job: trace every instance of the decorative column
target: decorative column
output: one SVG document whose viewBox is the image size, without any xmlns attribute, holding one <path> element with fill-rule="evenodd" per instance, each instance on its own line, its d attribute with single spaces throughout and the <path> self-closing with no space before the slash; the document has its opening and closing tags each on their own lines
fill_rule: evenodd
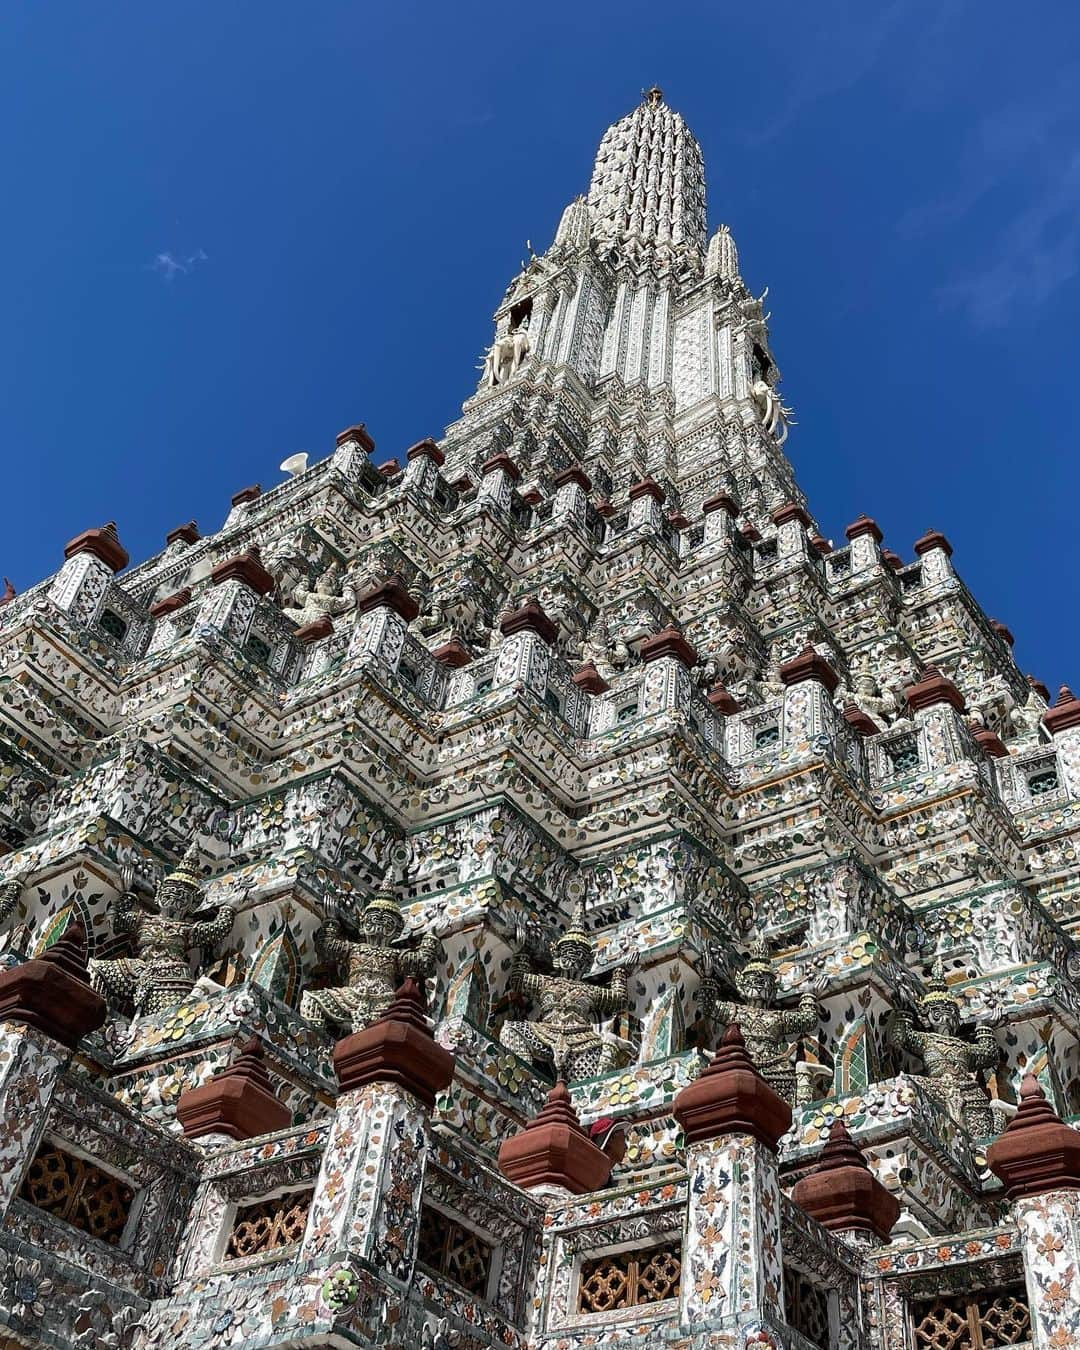
<svg viewBox="0 0 1080 1350">
<path fill-rule="evenodd" d="M 408 624 L 419 614 L 419 605 L 410 595 L 401 576 L 395 573 L 386 580 L 362 593 L 357 602 L 357 618 L 347 655 L 348 662 L 375 662 L 396 673 L 402 653 Z"/>
<path fill-rule="evenodd" d="M 402 483 L 403 488 L 417 496 L 427 498 L 434 495 L 438 483 L 439 471 L 445 461 L 444 454 L 433 439 L 427 438 L 410 447 L 406 454 L 407 463 Z"/>
<path fill-rule="evenodd" d="M 214 628 L 237 646 L 242 646 L 247 637 L 259 600 L 274 590 L 275 580 L 263 566 L 258 549 L 253 546 L 245 552 L 217 564 L 211 571 L 212 587 L 207 591 L 196 620 L 196 625 Z"/>
<path fill-rule="evenodd" d="M 1079 1343 L 1075 1311 L 1080 1304 L 1080 1132 L 1065 1125 L 1052 1109 L 1035 1077 L 1028 1075 L 1022 1082 L 1019 1108 L 1004 1132 L 988 1149 L 987 1160 L 992 1171 L 1004 1182 L 1006 1197 L 1014 1202 L 1014 1214 L 1020 1231 L 1034 1350 L 1073 1350 Z"/>
<path fill-rule="evenodd" d="M 242 1140 L 282 1130 L 291 1123 L 291 1113 L 275 1094 L 263 1061 L 263 1047 L 256 1037 L 251 1037 L 241 1048 L 236 1060 L 199 1087 L 185 1090 L 177 1100 L 176 1115 L 185 1135 L 205 1147 L 215 1147 L 232 1140 Z"/>
<path fill-rule="evenodd" d="M 176 616 L 189 604 L 192 598 L 191 588 L 185 587 L 180 590 L 151 604 L 148 611 L 154 625 L 148 651 L 152 653 L 163 649 L 176 640 L 188 628 Z"/>
<path fill-rule="evenodd" d="M 435 1043 L 424 1016 L 422 996 L 413 978 L 406 979 L 386 1014 L 372 1025 L 337 1042 L 333 1056 L 339 1087 L 334 1123 L 323 1157 L 301 1253 L 302 1261 L 350 1256 L 363 1262 L 379 1277 L 400 1286 L 408 1285 L 414 1266 L 422 1192 L 430 1141 L 429 1118 L 437 1093 L 451 1084 L 454 1068 L 453 1056 Z"/>
<path fill-rule="evenodd" d="M 920 758 L 925 772 L 932 772 L 958 762 L 965 757 L 961 715 L 965 709 L 964 698 L 954 683 L 934 666 L 927 666 L 915 684 L 904 690 L 905 698 L 913 714 L 920 741 Z"/>
<path fill-rule="evenodd" d="M 914 551 L 922 562 L 922 583 L 926 586 L 945 584 L 956 585 L 956 575 L 951 560 L 953 549 L 947 538 L 939 532 L 930 530 L 914 543 Z"/>
<path fill-rule="evenodd" d="M 591 480 L 581 467 L 574 466 L 560 472 L 552 479 L 552 485 L 555 489 L 552 517 L 553 522 L 584 525 L 588 500 L 587 494 L 592 488 Z"/>
<path fill-rule="evenodd" d="M 703 543 L 708 544 L 719 544 L 729 548 L 733 546 L 736 533 L 735 524 L 739 509 L 737 503 L 726 493 L 720 492 L 704 501 L 702 508 L 705 517 Z"/>
<path fill-rule="evenodd" d="M 557 625 L 548 617 L 539 602 L 529 598 L 518 609 L 503 617 L 500 623 L 500 630 L 506 639 L 500 647 L 495 670 L 495 684 L 502 685 L 520 682 L 542 699 L 546 691 L 550 660 L 549 648 L 554 645 L 558 635 Z"/>
<path fill-rule="evenodd" d="M 646 668 L 642 684 L 641 713 L 681 710 L 688 713 L 692 694 L 690 671 L 698 660 L 696 651 L 672 624 L 659 633 L 645 639 L 640 646 L 641 661 Z"/>
<path fill-rule="evenodd" d="M 338 433 L 334 452 L 331 463 L 333 468 L 351 483 L 361 482 L 375 448 L 375 442 L 368 433 L 364 424 L 360 423 L 349 427 Z"/>
<path fill-rule="evenodd" d="M 864 514 L 860 516 L 845 528 L 845 535 L 850 544 L 851 571 L 853 574 L 873 570 L 878 566 L 881 556 L 880 548 L 883 538 L 883 534 L 876 521 Z"/>
<path fill-rule="evenodd" d="M 779 1330 L 785 1327 L 777 1154 L 778 1139 L 791 1127 L 792 1108 L 761 1079 L 747 1053 L 738 1024 L 726 1029 L 717 1054 L 701 1076 L 677 1095 L 671 1108 L 685 1135 L 689 1198 L 680 1295 L 680 1321 L 687 1330 Z"/>
<path fill-rule="evenodd" d="M 807 532 L 812 522 L 810 516 L 800 504 L 788 502 L 772 512 L 771 519 L 777 527 L 777 557 L 809 556 L 809 542 Z"/>
<path fill-rule="evenodd" d="M 222 527 L 223 530 L 236 526 L 248 515 L 253 504 L 262 494 L 261 484 L 256 483 L 242 489 L 231 497 L 230 508 Z"/>
<path fill-rule="evenodd" d="M 810 741 L 828 729 L 832 722 L 833 712 L 831 698 L 839 682 L 836 673 L 826 659 L 809 644 L 795 658 L 779 667 L 779 677 L 785 687 L 783 711 L 783 745 L 792 746 L 802 741 Z"/>
<path fill-rule="evenodd" d="M 660 484 L 650 477 L 646 477 L 631 485 L 629 489 L 630 508 L 628 518 L 628 530 L 638 529 L 653 532 L 660 532 L 663 523 L 661 510 L 666 494 Z"/>
<path fill-rule="evenodd" d="M 1055 704 L 1043 714 L 1043 725 L 1050 734 L 1058 751 L 1058 764 L 1070 796 L 1080 796 L 1080 702 L 1067 685 L 1061 685 Z"/>
<path fill-rule="evenodd" d="M 61 1074 L 80 1039 L 103 1024 L 106 1016 L 106 1003 L 90 986 L 86 962 L 86 936 L 81 920 L 75 919 L 47 952 L 0 973 L 0 1116 L 6 1128 L 0 1164 L 0 1221 L 5 1216 L 44 1134 L 50 1103 Z"/>
<path fill-rule="evenodd" d="M 489 458 L 482 466 L 482 477 L 478 493 L 478 502 L 487 501 L 503 510 L 509 510 L 512 500 L 514 484 L 520 480 L 521 475 L 515 463 L 508 455 L 500 453 Z"/>
<path fill-rule="evenodd" d="M 64 548 L 65 562 L 49 587 L 48 598 L 78 624 L 88 626 L 95 622 L 114 574 L 125 568 L 130 557 L 118 539 L 115 523 L 111 522 L 103 526 L 86 530 L 71 540 Z"/>
</svg>

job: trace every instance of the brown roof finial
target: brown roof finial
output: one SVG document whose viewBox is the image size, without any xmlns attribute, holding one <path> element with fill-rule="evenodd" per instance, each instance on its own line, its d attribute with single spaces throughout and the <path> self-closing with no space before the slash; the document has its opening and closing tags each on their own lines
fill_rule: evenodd
<svg viewBox="0 0 1080 1350">
<path fill-rule="evenodd" d="M 454 1056 L 435 1042 L 425 1016 L 422 992 L 415 979 L 410 975 L 400 987 L 387 1011 L 373 1024 L 338 1041 L 333 1052 L 333 1062 L 341 1093 L 352 1092 L 369 1083 L 392 1083 L 404 1088 L 430 1110 L 434 1105 L 436 1095 L 451 1083 L 454 1071 Z"/>
<path fill-rule="evenodd" d="M 1022 1081 L 1019 1108 L 1005 1130 L 986 1151 L 989 1168 L 1003 1181 L 1008 1199 L 1037 1195 L 1056 1190 L 1080 1190 L 1080 1132 L 1066 1125 L 1054 1111 L 1035 1076 L 1028 1074 Z"/>
<path fill-rule="evenodd" d="M 516 1184 L 527 1188 L 542 1185 L 556 1185 L 576 1195 L 594 1191 L 606 1184 L 613 1166 L 613 1159 L 593 1142 L 581 1125 L 574 1109 L 566 1083 L 561 1078 L 547 1095 L 544 1105 L 534 1119 L 522 1130 L 506 1139 L 499 1149 L 499 1166 L 503 1173 Z"/>
<path fill-rule="evenodd" d="M 250 1037 L 241 1047 L 237 1059 L 197 1088 L 185 1090 L 177 1101 L 176 1116 L 187 1138 L 196 1138 L 209 1134 L 223 1134 L 234 1139 L 242 1140 L 284 1129 L 292 1120 L 292 1111 L 274 1094 L 272 1082 L 265 1068 L 263 1046 L 256 1037 Z"/>
<path fill-rule="evenodd" d="M 0 1020 L 28 1024 L 73 1049 L 85 1035 L 103 1025 L 106 1015 L 105 1001 L 90 987 L 87 966 L 87 947 L 86 932 L 81 918 L 75 915 L 54 944 L 38 956 L 0 973 Z"/>
<path fill-rule="evenodd" d="M 793 1201 L 825 1228 L 834 1231 L 869 1231 L 882 1241 L 887 1239 L 900 1214 L 900 1203 L 873 1174 L 841 1118 L 837 1118 L 833 1123 L 826 1143 L 813 1170 L 797 1182 L 792 1193 Z"/>
<path fill-rule="evenodd" d="M 792 1109 L 761 1077 L 747 1052 L 739 1024 L 733 1022 L 725 1030 L 715 1057 L 699 1078 L 680 1091 L 674 1099 L 672 1111 L 683 1130 L 686 1142 L 690 1144 L 732 1133 L 750 1134 L 775 1152 L 780 1138 L 791 1127 Z"/>
</svg>

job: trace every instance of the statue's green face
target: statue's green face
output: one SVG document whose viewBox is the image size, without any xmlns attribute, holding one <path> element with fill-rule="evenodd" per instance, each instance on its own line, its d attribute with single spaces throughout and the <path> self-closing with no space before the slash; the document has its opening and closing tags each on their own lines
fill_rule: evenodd
<svg viewBox="0 0 1080 1350">
<path fill-rule="evenodd" d="M 953 1002 L 941 1000 L 928 1004 L 925 1009 L 925 1018 L 927 1026 L 932 1030 L 944 1034 L 955 1035 L 959 1028 L 960 1022 L 959 1010 Z"/>
<path fill-rule="evenodd" d="M 777 986 L 775 976 L 765 971 L 754 970 L 748 971 L 743 970 L 736 976 L 735 983 L 740 997 L 753 1006 L 768 1006 L 775 1000 Z"/>
<path fill-rule="evenodd" d="M 553 954 L 553 962 L 557 971 L 569 978 L 576 979 L 581 978 L 588 970 L 592 963 L 592 954 L 590 949 L 576 943 L 560 943 Z"/>
</svg>

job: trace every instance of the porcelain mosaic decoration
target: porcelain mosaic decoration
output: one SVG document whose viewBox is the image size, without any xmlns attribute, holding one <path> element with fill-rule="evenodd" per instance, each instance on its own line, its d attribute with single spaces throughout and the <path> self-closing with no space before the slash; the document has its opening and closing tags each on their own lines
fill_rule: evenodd
<svg viewBox="0 0 1080 1350">
<path fill-rule="evenodd" d="M 565 208 L 554 240 L 510 281 L 458 421 L 386 461 L 361 423 L 273 488 L 238 491 L 217 529 L 179 524 L 156 556 L 132 565 L 112 523 L 72 539 L 55 574 L 0 606 L 0 1342 L 29 1347 L 447 1347 L 852 1350 L 1080 1350 L 1080 1180 L 1071 1148 L 1038 1143 L 1080 1113 L 1080 699 L 1048 691 L 1014 664 L 1011 634 L 968 593 L 943 533 L 894 553 L 868 515 L 828 542 L 797 485 L 784 446 L 814 435 L 787 406 L 761 297 L 745 285 L 730 229 L 707 232 L 703 155 L 688 127 L 656 88 L 602 136 L 589 189 Z M 839 1122 L 836 1181 L 823 1208 L 791 1199 Z M 1029 1171 L 998 1168 L 992 1142 L 1006 1129 Z M 858 1209 L 890 1213 L 900 1211 L 886 1237 Z M 761 1115 L 791 1123 L 776 1142 Z"/>
</svg>

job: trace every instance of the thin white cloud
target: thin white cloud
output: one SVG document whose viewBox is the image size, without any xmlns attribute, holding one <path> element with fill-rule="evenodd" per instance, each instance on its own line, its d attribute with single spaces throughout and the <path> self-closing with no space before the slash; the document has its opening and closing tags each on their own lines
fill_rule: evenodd
<svg viewBox="0 0 1080 1350">
<path fill-rule="evenodd" d="M 980 209 L 991 227 L 982 244 L 976 244 L 969 264 L 938 290 L 943 305 L 962 310 L 978 329 L 1003 326 L 1014 316 L 1041 306 L 1080 272 L 1080 152 L 1075 148 L 1080 138 L 1080 120 L 1073 91 L 1079 71 L 1072 67 L 1057 81 L 1024 98 L 996 109 L 978 124 L 960 156 L 950 191 L 933 201 L 913 207 L 898 223 L 899 233 L 910 240 L 926 239 L 951 229 Z"/>
<path fill-rule="evenodd" d="M 152 263 L 148 264 L 149 269 L 155 272 L 167 282 L 171 283 L 179 276 L 188 274 L 194 270 L 196 266 L 208 260 L 208 255 L 200 248 L 192 254 L 183 255 L 168 251 L 158 252 Z"/>
</svg>

